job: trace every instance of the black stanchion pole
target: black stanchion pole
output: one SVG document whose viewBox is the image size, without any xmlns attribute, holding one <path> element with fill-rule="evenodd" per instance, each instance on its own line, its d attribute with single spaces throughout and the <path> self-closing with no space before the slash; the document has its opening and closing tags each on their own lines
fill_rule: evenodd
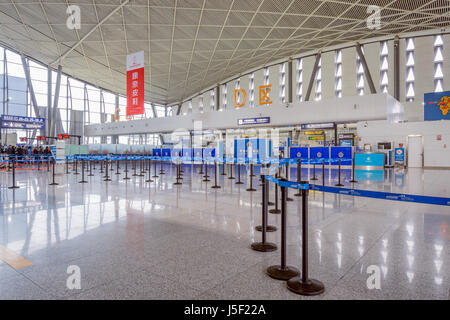
<svg viewBox="0 0 450 320">
<path fill-rule="evenodd" d="M 133 168 L 134 172 L 132 176 L 138 176 L 137 171 L 136 172 L 137 168 L 137 162 L 136 164 L 137 159 L 134 159 L 133 164 Z"/>
<path fill-rule="evenodd" d="M 278 280 L 288 280 L 292 278 L 301 275 L 298 269 L 294 267 L 286 265 L 287 231 L 287 187 L 283 186 L 280 187 L 281 191 L 281 265 L 274 265 L 267 268 L 266 273 L 271 277 Z M 281 179 L 281 181 L 288 181 L 285 179 Z"/>
<path fill-rule="evenodd" d="M 175 181 L 174 185 L 181 185 L 182 183 L 180 181 L 180 175 L 179 160 L 176 161 L 179 163 L 176 163 L 176 183 Z"/>
<path fill-rule="evenodd" d="M 103 169 L 103 165 L 104 161 L 102 160 L 100 160 L 100 173 L 104 173 Z"/>
<path fill-rule="evenodd" d="M 218 189 L 222 187 L 217 184 L 217 163 L 215 159 L 214 162 L 214 182 L 215 182 L 213 186 L 210 188 Z"/>
<path fill-rule="evenodd" d="M 47 172 L 51 171 L 50 170 L 50 168 L 49 157 L 46 158 L 47 166 Z"/>
<path fill-rule="evenodd" d="M 48 184 L 51 185 L 57 185 L 59 184 L 55 182 L 55 159 L 53 159 L 52 164 L 52 183 Z"/>
<path fill-rule="evenodd" d="M 246 191 L 253 192 L 257 190 L 253 188 L 253 177 L 252 172 L 253 164 L 251 161 L 250 166 L 250 176 L 249 174 L 250 181 L 250 185 L 248 189 L 246 189 Z"/>
<path fill-rule="evenodd" d="M 297 162 L 297 183 L 300 183 L 301 179 L 301 159 L 298 159 Z M 300 190 L 295 194 L 293 195 L 300 198 L 301 194 Z"/>
<path fill-rule="evenodd" d="M 208 182 L 210 181 L 208 173 L 208 163 L 206 159 L 205 164 L 205 175 L 203 181 L 204 182 Z"/>
<path fill-rule="evenodd" d="M 226 161 L 225 154 L 223 156 L 222 167 L 222 171 L 221 175 L 226 175 L 225 169 L 226 165 Z"/>
<path fill-rule="evenodd" d="M 338 170 L 338 183 L 334 186 L 338 186 L 340 187 L 344 186 L 341 182 L 341 159 L 339 159 Z"/>
<path fill-rule="evenodd" d="M 72 174 L 77 175 L 79 174 L 78 169 L 78 160 L 76 157 L 75 164 L 75 172 Z"/>
<path fill-rule="evenodd" d="M 85 178 L 84 174 L 85 176 L 84 160 L 84 158 L 82 158 L 82 180 L 78 182 L 81 183 L 87 183 L 87 180 L 86 182 L 84 178 Z"/>
<path fill-rule="evenodd" d="M 106 159 L 105 164 L 105 169 L 106 175 L 104 181 L 108 182 L 112 180 L 109 177 L 108 163 L 108 159 Z"/>
<path fill-rule="evenodd" d="M 314 163 L 313 161 L 313 178 L 310 180 L 315 181 L 319 179 L 316 177 L 316 164 L 315 159 L 313 159 Z"/>
<path fill-rule="evenodd" d="M 145 172 L 143 168 L 144 168 L 144 161 L 142 157 L 140 160 L 140 172 L 139 176 L 143 177 L 145 176 Z"/>
<path fill-rule="evenodd" d="M 128 176 L 128 159 L 129 158 L 125 157 L 125 168 L 124 173 L 125 171 L 125 178 L 124 176 L 123 180 L 129 180 L 130 178 Z"/>
<path fill-rule="evenodd" d="M 165 173 L 163 169 L 163 164 L 162 157 L 161 155 L 160 162 L 160 175 L 166 174 Z"/>
<path fill-rule="evenodd" d="M 228 179 L 232 180 L 236 178 L 233 177 L 233 170 L 234 172 L 233 167 L 233 163 L 230 163 L 229 169 L 229 173 L 230 175 Z"/>
<path fill-rule="evenodd" d="M 148 168 L 147 173 L 148 171 L 148 177 L 146 181 L 147 182 L 152 182 L 155 180 L 152 180 L 150 176 L 151 174 L 151 161 L 149 157 L 147 160 Z"/>
<path fill-rule="evenodd" d="M 89 160 L 89 172 L 88 176 L 94 176 L 94 174 L 92 172 L 93 165 L 93 161 L 91 157 L 91 160 Z"/>
<path fill-rule="evenodd" d="M 322 165 L 322 184 L 324 187 L 325 183 L 325 160 L 323 160 Z"/>
<path fill-rule="evenodd" d="M 12 166 L 13 164 L 12 168 L 13 172 L 12 170 L 13 176 L 13 185 L 7 188 L 10 189 L 15 189 L 19 188 L 16 184 L 15 171 L 15 167 L 16 167 L 15 163 L 16 161 L 14 158 L 12 161 Z"/>
<path fill-rule="evenodd" d="M 267 203 L 268 197 L 268 182 L 263 175 L 261 177 L 263 185 L 262 188 L 262 204 L 263 202 L 262 209 L 262 242 L 256 242 L 252 243 L 251 248 L 256 251 L 263 252 L 271 252 L 276 250 L 277 248 L 276 244 L 268 242 L 266 242 L 267 222 L 267 211 L 268 207 Z"/>
<path fill-rule="evenodd" d="M 202 159 L 201 161 L 200 170 L 199 174 L 202 175 L 204 174 L 203 169 L 204 164 L 204 160 Z"/>
<path fill-rule="evenodd" d="M 352 161 L 352 178 L 349 182 L 353 183 L 357 183 L 358 182 L 355 177 L 355 157 L 353 154 Z"/>
<path fill-rule="evenodd" d="M 308 296 L 317 295 L 323 293 L 325 289 L 323 283 L 317 280 L 313 279 L 309 279 L 308 274 L 308 190 L 302 190 L 302 272 L 301 276 L 295 277 L 287 281 L 287 286 L 289 290 L 295 293 Z"/>
<path fill-rule="evenodd" d="M 289 180 L 290 174 L 290 169 L 289 158 L 286 163 L 286 179 Z M 293 201 L 293 199 L 289 197 L 289 190 L 287 187 L 286 192 L 286 201 Z"/>
<path fill-rule="evenodd" d="M 119 169 L 120 169 L 119 165 L 120 161 L 118 157 L 116 160 L 116 175 L 120 175 Z"/>
<path fill-rule="evenodd" d="M 251 160 L 250 165 L 250 177 L 255 177 L 255 176 L 253 172 L 253 163 Z"/>
<path fill-rule="evenodd" d="M 240 162 L 237 163 L 238 169 L 238 181 L 234 184 L 244 184 L 241 180 L 241 166 Z"/>
<path fill-rule="evenodd" d="M 278 205 L 278 184 L 275 183 L 275 208 L 268 211 L 271 213 L 274 214 L 280 214 L 281 212 Z M 278 174 L 275 174 L 275 178 L 278 178 Z"/>
<path fill-rule="evenodd" d="M 154 164 L 154 173 L 153 178 L 155 178 L 159 177 L 157 174 L 157 162 L 155 159 Z"/>
<path fill-rule="evenodd" d="M 66 156 L 66 174 L 69 174 L 69 165 L 68 156 Z"/>
</svg>

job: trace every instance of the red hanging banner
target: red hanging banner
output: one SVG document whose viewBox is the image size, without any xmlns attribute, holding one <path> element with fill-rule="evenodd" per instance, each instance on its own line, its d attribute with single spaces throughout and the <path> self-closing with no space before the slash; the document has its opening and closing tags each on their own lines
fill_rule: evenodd
<svg viewBox="0 0 450 320">
<path fill-rule="evenodd" d="M 144 51 L 139 51 L 141 52 L 134 53 L 127 56 L 127 101 L 126 116 L 128 116 L 144 114 Z"/>
</svg>

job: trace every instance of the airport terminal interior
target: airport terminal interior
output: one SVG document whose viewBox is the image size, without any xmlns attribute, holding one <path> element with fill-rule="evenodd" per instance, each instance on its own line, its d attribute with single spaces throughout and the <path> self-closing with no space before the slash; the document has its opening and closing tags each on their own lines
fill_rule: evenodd
<svg viewBox="0 0 450 320">
<path fill-rule="evenodd" d="M 142 0 L 13 0 L 0 2 L 0 300 L 450 300 L 450 2 L 446 0 Z"/>
</svg>

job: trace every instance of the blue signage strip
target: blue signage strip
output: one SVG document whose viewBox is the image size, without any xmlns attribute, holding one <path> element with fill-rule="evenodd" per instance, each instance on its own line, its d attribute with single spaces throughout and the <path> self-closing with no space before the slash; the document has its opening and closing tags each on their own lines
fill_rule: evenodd
<svg viewBox="0 0 450 320">
<path fill-rule="evenodd" d="M 1 125 L 0 125 L 2 128 L 19 129 L 37 129 L 41 130 L 45 129 L 45 119 L 43 118 L 26 117 L 22 116 L 8 115 L 2 115 L 1 118 Z"/>
<path fill-rule="evenodd" d="M 424 95 L 424 121 L 443 120 L 450 120 L 450 91 L 445 92 L 429 93 Z"/>
<path fill-rule="evenodd" d="M 270 123 L 270 117 L 261 117 L 257 118 L 250 118 L 238 119 L 237 125 L 253 125 L 266 124 Z"/>
<path fill-rule="evenodd" d="M 363 190 L 359 190 L 346 188 L 334 187 L 315 185 L 310 185 L 310 190 L 332 193 L 353 196 L 372 198 L 397 201 L 419 203 L 437 205 L 450 206 L 450 198 L 439 197 L 435 197 L 419 195 L 414 195 L 394 193 L 388 193 L 375 191 Z"/>
</svg>

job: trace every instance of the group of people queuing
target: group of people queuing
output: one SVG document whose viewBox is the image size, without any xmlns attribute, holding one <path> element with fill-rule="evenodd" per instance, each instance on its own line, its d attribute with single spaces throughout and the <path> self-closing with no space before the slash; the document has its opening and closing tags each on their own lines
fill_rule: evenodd
<svg viewBox="0 0 450 320">
<path fill-rule="evenodd" d="M 44 147 L 42 146 L 21 146 L 7 145 L 1 146 L 0 144 L 0 153 L 1 157 L 0 162 L 0 168 L 5 168 L 8 163 L 11 167 L 11 160 L 15 160 L 19 166 L 25 165 L 36 164 L 39 160 L 48 159 L 51 157 L 52 152 L 49 146 Z M 10 160 L 6 162 L 5 160 Z"/>
</svg>

